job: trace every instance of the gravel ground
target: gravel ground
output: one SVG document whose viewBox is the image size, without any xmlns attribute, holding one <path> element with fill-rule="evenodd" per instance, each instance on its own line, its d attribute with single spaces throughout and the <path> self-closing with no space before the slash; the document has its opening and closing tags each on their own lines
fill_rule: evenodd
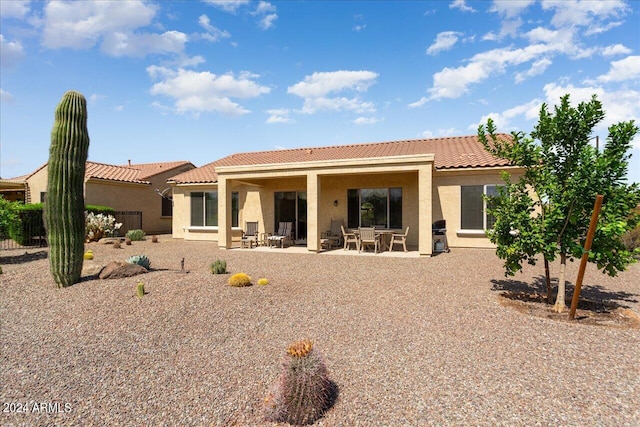
<svg viewBox="0 0 640 427">
<path fill-rule="evenodd" d="M 504 279 L 501 263 L 490 250 L 457 250 L 431 258 L 320 255 L 246 250 L 219 251 L 214 243 L 179 241 L 164 236 L 159 243 L 137 242 L 118 250 L 106 245 L 90 244 L 98 263 L 125 259 L 131 254 L 147 253 L 155 270 L 145 275 L 119 280 L 87 279 L 62 291 L 53 287 L 45 252 L 29 249 L 30 257 L 17 257 L 25 251 L 1 251 L 0 314 L 2 425 L 183 425 L 263 425 L 260 404 L 277 375 L 285 347 L 294 340 L 310 337 L 325 357 L 330 375 L 340 391 L 335 405 L 316 424 L 322 426 L 426 426 L 430 425 L 527 426 L 640 426 L 640 330 L 570 323 L 529 316 L 498 304 L 498 288 L 527 288 L 543 274 L 542 266 L 530 267 L 514 278 Z M 613 301 L 640 313 L 640 264 L 636 264 L 617 278 L 609 278 L 588 267 L 584 289 L 590 296 Z M 210 275 L 208 265 L 218 257 L 227 260 L 229 271 L 269 278 L 270 285 L 233 288 L 226 285 L 229 275 Z M 136 298 L 136 282 L 144 281 L 148 295 Z M 569 267 L 569 278 L 575 280 L 578 262 Z M 182 256 L 188 273 L 179 272 Z"/>
</svg>

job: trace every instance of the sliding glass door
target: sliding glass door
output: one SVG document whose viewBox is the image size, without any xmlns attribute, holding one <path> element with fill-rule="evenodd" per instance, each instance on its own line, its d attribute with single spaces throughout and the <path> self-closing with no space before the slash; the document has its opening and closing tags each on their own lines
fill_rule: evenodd
<svg viewBox="0 0 640 427">
<path fill-rule="evenodd" d="M 307 203 L 306 192 L 287 191 L 289 192 L 275 192 L 274 201 L 275 213 L 274 217 L 275 221 L 273 230 L 277 230 L 280 222 L 293 222 L 293 235 L 296 242 L 302 243 L 306 241 L 307 235 Z"/>
</svg>

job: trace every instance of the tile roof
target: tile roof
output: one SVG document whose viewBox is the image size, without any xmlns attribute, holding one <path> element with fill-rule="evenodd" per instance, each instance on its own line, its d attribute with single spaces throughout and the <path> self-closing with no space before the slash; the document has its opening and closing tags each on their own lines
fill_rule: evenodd
<svg viewBox="0 0 640 427">
<path fill-rule="evenodd" d="M 425 154 L 434 154 L 435 169 L 453 169 L 504 166 L 509 165 L 506 160 L 496 158 L 487 152 L 478 139 L 477 135 L 469 136 L 397 141 L 324 147 L 316 147 L 241 153 L 233 154 L 203 166 L 175 176 L 169 180 L 178 183 L 204 183 L 217 181 L 216 167 L 223 166 L 234 166 L 287 163 L 299 163 L 315 161 L 323 161 Z M 500 138 L 512 138 L 506 134 L 500 134 Z"/>
<path fill-rule="evenodd" d="M 119 166 L 86 161 L 85 180 L 92 179 L 99 179 L 123 182 L 137 183 L 142 184 L 150 184 L 150 182 L 139 178 L 140 169 L 127 166 Z"/>
<path fill-rule="evenodd" d="M 124 167 L 128 167 L 140 170 L 139 174 L 138 179 L 146 179 L 156 175 L 162 173 L 166 172 L 170 170 L 185 166 L 195 167 L 191 162 L 185 161 L 176 161 L 172 162 L 163 162 L 149 163 L 137 164 L 123 165 Z"/>
<path fill-rule="evenodd" d="M 85 179 L 98 179 L 122 182 L 126 182 L 144 184 L 151 184 L 147 179 L 164 172 L 184 166 L 195 167 L 191 162 L 185 161 L 164 162 L 140 164 L 126 165 L 121 166 L 101 163 L 91 161 L 87 161 L 85 168 Z M 43 168 L 47 166 L 47 162 L 30 174 L 2 181 L 13 181 L 20 180 L 25 181 Z"/>
</svg>

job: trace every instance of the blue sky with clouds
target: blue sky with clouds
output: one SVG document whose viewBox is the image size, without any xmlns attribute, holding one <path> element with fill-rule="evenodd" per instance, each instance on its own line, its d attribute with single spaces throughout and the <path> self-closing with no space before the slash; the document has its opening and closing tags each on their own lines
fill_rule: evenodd
<svg viewBox="0 0 640 427">
<path fill-rule="evenodd" d="M 603 103 L 608 116 L 596 133 L 604 142 L 609 124 L 624 120 L 640 121 L 640 2 L 634 1 L 349 1 L 105 1 L 0 1 L 1 72 L 0 77 L 0 177 L 7 178 L 29 173 L 47 160 L 54 109 L 65 90 L 76 89 L 88 99 L 90 160 L 116 164 L 188 160 L 199 166 L 235 152 L 476 134 L 477 125 L 492 116 L 501 132 L 533 130 L 541 103 L 555 104 L 563 94 L 570 93 L 573 102 L 588 100 L 595 93 Z M 640 183 L 640 137 L 636 137 L 629 178 Z"/>
</svg>

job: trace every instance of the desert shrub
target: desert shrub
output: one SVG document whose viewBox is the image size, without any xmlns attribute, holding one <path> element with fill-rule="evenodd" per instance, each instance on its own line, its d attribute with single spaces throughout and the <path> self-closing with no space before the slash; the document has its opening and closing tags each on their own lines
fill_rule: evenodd
<svg viewBox="0 0 640 427">
<path fill-rule="evenodd" d="M 625 233 L 622 237 L 622 241 L 628 251 L 636 252 L 636 258 L 640 257 L 640 223 L 638 223 L 635 228 Z M 635 209 L 632 215 L 640 215 L 640 206 L 635 208 Z"/>
<path fill-rule="evenodd" d="M 251 284 L 251 277 L 244 273 L 236 273 L 230 277 L 228 283 L 232 286 L 237 287 L 241 287 L 250 286 Z"/>
<path fill-rule="evenodd" d="M 291 344 L 286 351 L 280 374 L 264 401 L 264 416 L 267 421 L 276 422 L 285 422 L 295 425 L 304 425 L 313 423 L 322 416 L 331 405 L 334 395 L 334 385 L 329 379 L 323 357 L 310 340 L 303 340 Z"/>
<path fill-rule="evenodd" d="M 115 217 L 111 215 L 99 214 L 85 211 L 85 240 L 88 242 L 97 241 L 106 236 L 113 236 L 122 225 L 121 223 L 117 223 Z"/>
<path fill-rule="evenodd" d="M 24 204 L 16 202 L 4 202 L 5 207 L 0 210 L 6 210 L 4 214 L 7 222 L 5 232 L 12 239 L 21 245 L 30 245 L 34 236 L 43 236 L 46 234 L 44 225 L 43 214 L 43 203 L 31 204 Z M 0 235 L 4 231 L 0 227 Z"/>
<path fill-rule="evenodd" d="M 10 227 L 14 225 L 18 220 L 17 207 L 17 203 L 8 201 L 0 194 L 0 235 L 8 235 Z"/>
<path fill-rule="evenodd" d="M 130 257 L 127 261 L 128 263 L 141 265 L 143 267 L 148 270 L 150 269 L 150 262 L 149 258 L 145 255 L 135 255 Z"/>
<path fill-rule="evenodd" d="M 115 209 L 114 209 L 110 207 L 98 205 L 85 205 L 85 210 L 88 212 L 96 214 L 111 215 L 115 215 Z"/>
<path fill-rule="evenodd" d="M 226 261 L 218 259 L 215 259 L 217 260 L 210 265 L 210 269 L 212 274 L 225 274 L 226 272 Z"/>
<path fill-rule="evenodd" d="M 132 241 L 139 241 L 144 240 L 145 233 L 143 230 L 139 229 L 133 229 L 135 230 L 131 230 L 127 231 L 126 236 L 128 238 Z"/>
</svg>

